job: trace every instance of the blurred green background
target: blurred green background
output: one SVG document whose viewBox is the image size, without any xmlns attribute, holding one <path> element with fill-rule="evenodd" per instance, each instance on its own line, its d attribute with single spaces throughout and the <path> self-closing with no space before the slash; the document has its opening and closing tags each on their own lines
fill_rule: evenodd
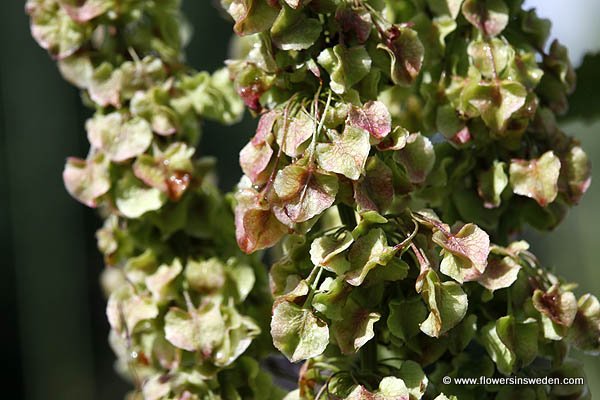
<svg viewBox="0 0 600 400">
<path fill-rule="evenodd" d="M 0 341 L 2 348 L 3 373 L 2 398 L 35 400 L 60 399 L 112 400 L 121 398 L 129 386 L 112 371 L 113 357 L 107 343 L 108 326 L 104 313 L 104 301 L 97 282 L 103 262 L 95 248 L 94 232 L 100 224 L 93 211 L 84 208 L 69 197 L 63 188 L 61 174 L 65 157 L 86 155 L 88 147 L 83 126 L 90 112 L 81 105 L 78 92 L 61 79 L 53 61 L 31 39 L 22 0 L 3 1 L 0 20 L 0 264 L 2 271 L 0 282 Z M 600 271 L 596 265 L 600 231 L 600 185 L 593 185 L 580 205 L 573 210 L 560 228 L 548 234 L 528 232 L 528 239 L 543 262 L 568 278 L 580 283 L 580 292 L 590 291 L 600 295 Z M 553 34 L 569 47 L 575 64 L 579 66 L 585 53 L 600 50 L 600 2 L 596 0 L 529 0 L 527 4 L 538 8 L 541 15 L 551 18 L 555 24 Z M 194 37 L 188 49 L 188 61 L 198 69 L 215 70 L 227 56 L 230 28 L 228 21 L 220 17 L 209 0 L 186 0 L 184 4 L 187 16 L 194 27 Z M 240 177 L 236 149 L 240 149 L 252 132 L 252 121 L 247 120 L 239 126 L 226 128 L 205 124 L 202 154 L 218 155 L 222 188 L 230 188 Z M 600 62 L 598 68 L 589 67 L 576 93 L 577 116 L 600 106 Z M 580 119 L 564 121 L 565 130 L 579 138 L 595 164 L 600 166 L 600 138 L 596 133 L 600 124 Z M 600 395 L 600 362 L 598 358 L 582 356 L 586 363 L 588 381 L 594 393 Z"/>
</svg>

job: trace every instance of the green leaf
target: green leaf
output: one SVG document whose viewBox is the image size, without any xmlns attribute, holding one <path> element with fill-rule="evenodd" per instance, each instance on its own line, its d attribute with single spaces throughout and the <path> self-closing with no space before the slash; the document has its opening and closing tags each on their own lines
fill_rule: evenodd
<svg viewBox="0 0 600 400">
<path fill-rule="evenodd" d="M 449 338 L 449 348 L 452 353 L 453 354 L 457 355 L 461 353 L 465 350 L 477 333 L 477 315 L 473 314 L 470 314 L 463 319 L 450 333 Z"/>
<path fill-rule="evenodd" d="M 108 301 L 106 313 L 111 326 L 116 332 L 131 335 L 138 324 L 142 321 L 156 318 L 159 313 L 158 307 L 150 297 L 135 293 L 133 288 L 129 285 L 124 285 L 119 289 L 112 293 Z"/>
<path fill-rule="evenodd" d="M 548 317 L 555 323 L 567 327 L 571 326 L 576 316 L 578 307 L 575 295 L 571 292 L 567 291 L 562 291 L 556 284 L 545 292 L 539 289 L 536 289 L 532 297 L 534 307 L 541 313 Z"/>
<path fill-rule="evenodd" d="M 435 165 L 435 152 L 431 141 L 426 137 L 420 134 L 410 134 L 407 139 L 406 146 L 394 153 L 394 159 L 402 165 L 407 170 L 410 181 L 414 183 L 423 183 Z"/>
<path fill-rule="evenodd" d="M 126 218 L 138 218 L 147 212 L 157 210 L 163 206 L 166 201 L 166 197 L 159 189 L 147 187 L 131 173 L 127 173 L 118 181 L 115 190 L 115 202 L 118 209 Z"/>
<path fill-rule="evenodd" d="M 92 33 L 91 31 L 92 25 L 78 23 L 69 16 L 65 9 L 58 4 L 49 4 L 42 2 L 27 1 L 26 6 L 26 10 L 31 18 L 31 33 L 41 47 L 47 50 L 55 57 L 59 59 L 65 58 L 77 51 L 84 43 Z"/>
<path fill-rule="evenodd" d="M 305 111 L 301 111 L 294 117 L 290 123 L 284 122 L 282 127 L 279 131 L 277 137 L 277 142 L 285 154 L 291 157 L 299 157 L 303 152 L 305 150 L 303 145 L 310 139 L 317 128 L 315 121 Z"/>
<path fill-rule="evenodd" d="M 102 153 L 91 153 L 87 160 L 83 160 L 75 158 L 68 158 L 63 173 L 63 180 L 66 188 L 70 195 L 82 203 L 89 207 L 96 207 L 98 198 L 108 192 L 111 186 L 108 168 L 108 161 Z"/>
<path fill-rule="evenodd" d="M 166 136 L 172 135 L 176 133 L 180 124 L 179 117 L 175 111 L 168 105 L 168 100 L 169 96 L 168 91 L 171 85 L 170 83 L 160 87 L 154 87 L 145 92 L 141 91 L 135 92 L 130 102 L 130 110 L 133 115 L 143 118 L 151 122 L 152 130 L 159 135 Z"/>
<path fill-rule="evenodd" d="M 268 0 L 221 0 L 221 4 L 226 11 L 231 15 L 235 22 L 234 30 L 237 34 L 242 36 L 262 32 L 270 28 L 277 17 L 278 13 L 277 8 L 270 6 Z"/>
<path fill-rule="evenodd" d="M 434 13 L 438 15 L 449 15 L 452 19 L 456 19 L 461 9 L 461 5 L 464 0 L 427 0 L 428 5 Z"/>
<path fill-rule="evenodd" d="M 240 189 L 235 196 L 237 202 L 235 210 L 236 239 L 240 249 L 249 254 L 261 249 L 267 248 L 276 244 L 289 231 L 288 227 L 279 221 L 271 211 L 267 204 L 261 201 L 259 193 L 252 189 Z"/>
<path fill-rule="evenodd" d="M 587 155 L 580 146 L 573 146 L 561 162 L 564 166 L 564 173 L 566 177 L 568 188 L 568 194 L 570 202 L 576 205 L 591 185 L 591 161 Z"/>
<path fill-rule="evenodd" d="M 538 356 L 538 338 L 539 330 L 538 323 L 535 319 L 530 318 L 520 322 L 515 320 L 513 316 L 506 316 L 497 320 L 496 325 L 496 331 L 499 338 L 514 354 L 518 358 L 520 368 L 525 367 L 531 363 Z"/>
<path fill-rule="evenodd" d="M 222 342 L 226 332 L 226 328 L 224 319 L 219 307 L 216 303 L 207 302 L 197 310 L 193 309 L 188 312 L 174 307 L 169 310 L 165 316 L 165 336 L 168 341 L 175 346 L 184 350 L 191 351 L 197 351 L 206 356 L 212 354 L 215 350 Z"/>
<path fill-rule="evenodd" d="M 283 399 L 284 400 L 302 400 L 302 398 L 300 396 L 300 391 L 299 389 L 295 389 L 287 394 Z"/>
<path fill-rule="evenodd" d="M 384 214 L 392 205 L 394 199 L 393 178 L 392 170 L 382 161 L 376 156 L 368 158 L 365 170 L 365 176 L 360 178 L 354 185 L 354 198 L 358 207 L 359 211 L 372 210 Z"/>
<path fill-rule="evenodd" d="M 302 159 L 295 163 L 287 166 L 277 173 L 274 183 L 274 189 L 280 199 L 282 204 L 277 207 L 284 216 L 296 223 L 304 222 L 320 214 L 330 207 L 334 203 L 338 188 L 338 178 L 334 175 L 325 172 L 312 166 L 306 166 L 306 160 Z"/>
<path fill-rule="evenodd" d="M 501 202 L 501 194 L 508 185 L 509 180 L 505 171 L 506 163 L 495 160 L 491 168 L 480 172 L 478 176 L 478 194 L 484 201 L 484 206 L 487 208 L 496 208 L 500 206 Z"/>
<path fill-rule="evenodd" d="M 456 396 L 452 396 L 448 397 L 442 393 L 441 394 L 437 396 L 434 400 L 458 400 Z"/>
<path fill-rule="evenodd" d="M 121 101 L 124 77 L 121 69 L 115 69 L 111 63 L 104 62 L 95 68 L 88 86 L 88 90 L 91 100 L 97 104 L 103 107 L 113 106 L 119 108 L 121 107 Z"/>
<path fill-rule="evenodd" d="M 436 273 L 431 269 L 426 275 L 423 282 L 422 295 L 428 306 L 430 312 L 426 320 L 420 324 L 420 329 L 426 334 L 431 337 L 437 337 L 451 329 L 455 326 L 463 319 L 466 314 L 468 306 L 468 301 L 467 296 L 460 286 L 454 282 L 447 282 L 441 283 Z"/>
<path fill-rule="evenodd" d="M 417 335 L 420 331 L 419 324 L 427 318 L 427 309 L 420 297 L 412 297 L 412 298 L 400 300 L 396 298 L 389 303 L 389 315 L 387 321 L 387 325 L 392 335 L 406 341 Z"/>
<path fill-rule="evenodd" d="M 505 375 L 510 375 L 513 371 L 516 360 L 516 355 L 500 338 L 498 332 L 498 322 L 491 322 L 483 327 L 481 331 L 480 338 L 481 342 L 492 359 L 496 364 L 498 371 Z"/>
<path fill-rule="evenodd" d="M 142 392 L 144 400 L 160 400 L 168 397 L 171 392 L 171 383 L 167 380 L 161 379 L 161 375 L 156 375 L 145 381 L 143 385 Z"/>
<path fill-rule="evenodd" d="M 254 338 L 260 334 L 260 328 L 251 318 L 241 315 L 234 307 L 230 306 L 224 307 L 222 305 L 221 309 L 226 326 L 226 333 L 220 346 L 213 353 L 212 361 L 218 367 L 225 367 L 230 365 L 247 350 Z"/>
<path fill-rule="evenodd" d="M 561 167 L 561 163 L 559 159 L 552 151 L 547 151 L 539 159 L 523 160 L 512 160 L 510 167 L 510 182 L 514 193 L 534 199 L 540 206 L 545 207 L 556 199 L 558 192 L 558 183 Z"/>
<path fill-rule="evenodd" d="M 333 138 L 331 143 L 319 143 L 316 147 L 316 158 L 318 163 L 324 170 L 341 174 L 352 180 L 357 180 L 363 172 L 370 149 L 369 134 L 366 130 L 352 126 L 346 125 L 344 132 L 340 135 L 332 131 Z"/>
<path fill-rule="evenodd" d="M 225 273 L 223 263 L 217 258 L 214 257 L 207 260 L 189 260 L 186 264 L 184 275 L 186 280 L 191 288 L 196 291 L 207 294 L 215 292 L 222 288 L 225 283 Z"/>
<path fill-rule="evenodd" d="M 548 55 L 544 57 L 543 61 L 548 73 L 552 72 L 559 80 L 567 94 L 570 94 L 574 91 L 576 83 L 576 76 L 568 54 L 568 49 L 555 39 L 552 43 L 549 50 Z"/>
<path fill-rule="evenodd" d="M 566 333 L 566 328 L 563 326 L 556 323 L 550 318 L 545 314 L 540 314 L 540 322 L 542 330 L 542 335 L 545 339 L 553 341 L 562 341 Z"/>
<path fill-rule="evenodd" d="M 94 69 L 89 57 L 79 56 L 72 56 L 58 61 L 58 66 L 61 74 L 65 80 L 74 85 L 80 89 L 87 89 L 92 80 Z"/>
<path fill-rule="evenodd" d="M 285 301 L 275 305 L 271 322 L 271 334 L 275 347 L 285 355 L 291 362 L 295 362 L 318 356 L 324 352 L 329 342 L 329 330 L 326 324 L 314 315 L 312 311 Z"/>
<path fill-rule="evenodd" d="M 384 231 L 380 228 L 376 228 L 370 230 L 366 235 L 356 239 L 349 251 L 348 256 L 350 263 L 350 269 L 345 275 L 345 281 L 354 286 L 360 286 L 363 282 L 370 271 L 379 265 L 384 266 L 388 263 L 395 254 L 397 250 L 387 245 L 387 240 Z"/>
<path fill-rule="evenodd" d="M 411 360 L 404 360 L 397 373 L 397 378 L 401 379 L 408 390 L 410 396 L 409 399 L 412 400 L 420 399 L 424 396 L 428 383 L 428 379 L 419 363 Z M 380 390 L 382 391 L 382 387 L 383 379 L 380 385 Z M 384 385 L 388 387 L 388 382 Z"/>
<path fill-rule="evenodd" d="M 372 62 L 366 50 L 363 46 L 359 46 L 348 48 L 341 45 L 337 45 L 332 48 L 327 48 L 320 53 L 317 59 L 318 63 L 330 74 L 330 86 L 333 91 L 338 94 L 344 94 L 370 72 Z"/>
<path fill-rule="evenodd" d="M 339 320 L 343 320 L 346 316 L 344 312 L 344 307 L 348 297 L 351 292 L 351 287 L 342 279 L 338 277 L 334 279 L 327 278 L 321 285 L 312 300 L 312 307 L 327 318 L 333 321 Z"/>
<path fill-rule="evenodd" d="M 515 53 L 514 49 L 508 44 L 497 38 L 489 40 L 481 40 L 470 42 L 468 49 L 468 53 L 472 63 L 483 76 L 488 79 L 492 79 L 503 74 L 506 68 L 514 61 Z"/>
<path fill-rule="evenodd" d="M 191 175 L 194 171 L 194 167 L 191 160 L 196 149 L 188 147 L 185 143 L 179 142 L 173 142 L 164 152 L 155 147 L 154 151 L 155 155 L 151 156 L 147 154 L 143 154 L 137 157 L 133 165 L 133 171 L 136 177 L 143 181 L 147 185 L 158 189 L 175 201 L 179 200 L 188 188 L 191 180 Z"/>
<path fill-rule="evenodd" d="M 285 3 L 290 7 L 294 9 L 298 9 L 300 8 L 304 5 L 305 1 L 303 0 L 284 0 Z"/>
<path fill-rule="evenodd" d="M 177 293 L 173 293 L 172 283 L 178 276 L 182 272 L 183 268 L 179 259 L 175 259 L 170 265 L 164 264 L 159 267 L 156 272 L 146 278 L 145 281 L 146 286 L 151 293 L 155 301 L 160 302 L 165 302 L 175 297 Z"/>
<path fill-rule="evenodd" d="M 308 275 L 314 266 L 305 260 L 305 256 L 308 251 L 308 246 L 306 242 L 306 238 L 302 235 L 288 235 L 282 242 L 282 247 L 284 255 L 272 265 L 269 271 L 269 278 L 271 291 L 274 296 L 281 296 L 293 290 L 304 277 Z"/>
<path fill-rule="evenodd" d="M 488 264 L 484 272 L 476 278 L 476 281 L 488 290 L 493 291 L 504 288 L 510 287 L 517 279 L 521 266 L 511 257 L 507 256 L 502 258 L 494 257 L 489 257 Z"/>
<path fill-rule="evenodd" d="M 471 24 L 477 28 L 487 36 L 498 36 L 506 27 L 509 20 L 509 8 L 503 0 L 465 0 L 462 6 L 462 12 L 464 16 Z"/>
<path fill-rule="evenodd" d="M 390 75 L 395 85 L 411 85 L 416 79 L 421 70 L 425 51 L 416 31 L 406 27 L 399 27 L 394 25 L 384 33 L 385 44 L 379 44 L 378 48 L 382 49 L 388 53 L 391 59 L 391 64 Z"/>
<path fill-rule="evenodd" d="M 597 120 L 600 115 L 597 108 L 588 106 L 591 104 L 597 104 L 600 99 L 599 97 L 600 91 L 597 84 L 597 72 L 600 68 L 600 52 L 586 54 L 581 65 L 577 68 L 576 75 L 579 82 L 584 82 L 586 83 L 577 85 L 573 94 L 569 99 L 569 113 L 565 115 L 565 119 L 570 120 L 583 119 L 590 122 Z"/>
<path fill-rule="evenodd" d="M 509 120 L 513 115 L 526 104 L 527 91 L 523 85 L 518 82 L 511 81 L 507 81 L 489 83 L 485 82 L 474 83 L 466 87 L 462 94 L 463 101 L 475 108 L 487 126 L 497 132 L 502 132 L 505 130 Z"/>
<path fill-rule="evenodd" d="M 343 399 L 345 400 L 363 400 L 367 399 L 382 400 L 409 400 L 410 398 L 409 392 L 405 384 L 401 379 L 394 377 L 384 377 L 380 382 L 378 390 L 374 393 L 371 392 L 361 385 L 356 386 L 348 396 Z"/>
<path fill-rule="evenodd" d="M 194 75 L 186 76 L 177 84 L 184 94 L 182 97 L 172 99 L 171 103 L 174 109 L 180 114 L 184 114 L 191 109 L 200 116 L 225 124 L 232 124 L 238 122 L 242 118 L 244 110 L 244 103 L 236 91 L 227 69 L 223 68 L 218 70 L 211 76 L 206 72 L 201 72 Z"/>
<path fill-rule="evenodd" d="M 151 144 L 153 137 L 152 130 L 149 123 L 146 120 L 136 117 L 125 121 L 122 114 L 118 112 L 114 112 L 107 115 L 102 115 L 98 114 L 92 119 L 88 120 L 86 127 L 90 143 L 96 148 L 102 150 L 111 161 L 121 162 L 137 156 L 143 153 Z"/>
<path fill-rule="evenodd" d="M 578 308 L 576 316 L 572 326 L 569 332 L 568 338 L 580 349 L 590 354 L 596 355 L 600 353 L 600 303 L 594 295 L 586 294 L 578 300 Z"/>
<path fill-rule="evenodd" d="M 331 329 L 334 335 L 335 339 L 343 354 L 354 354 L 371 339 L 375 336 L 374 325 L 381 317 L 380 313 L 370 311 L 362 307 L 352 299 L 348 299 L 342 312 L 344 319 L 332 321 Z"/>
<path fill-rule="evenodd" d="M 401 379 L 394 377 L 385 377 L 380 381 L 378 393 L 378 400 L 408 400 L 409 398 L 406 393 L 408 392 L 405 382 Z"/>
<path fill-rule="evenodd" d="M 443 259 L 440 266 L 440 271 L 461 283 L 465 280 L 472 280 L 473 276 L 477 276 L 485 271 L 487 264 L 487 260 L 490 250 L 490 243 L 489 236 L 477 226 L 473 224 L 466 224 L 456 233 L 452 233 L 440 225 L 440 229 L 436 229 L 432 237 L 433 242 L 442 247 Z"/>
<path fill-rule="evenodd" d="M 385 105 L 379 101 L 369 101 L 362 107 L 351 107 L 348 116 L 347 124 L 360 128 L 370 133 L 371 136 L 376 139 L 384 139 L 391 131 L 391 115 Z"/>
<path fill-rule="evenodd" d="M 437 109 L 436 118 L 436 126 L 439 132 L 443 134 L 447 139 L 452 139 L 456 137 L 462 130 L 467 129 L 464 121 L 460 118 L 456 109 L 449 104 L 445 104 Z"/>
<path fill-rule="evenodd" d="M 344 274 L 351 266 L 345 255 L 346 251 L 353 243 L 354 239 L 349 231 L 344 231 L 333 235 L 329 235 L 315 239 L 311 245 L 310 252 L 311 261 L 316 266 L 322 266 L 326 269 L 340 275 Z"/>
<path fill-rule="evenodd" d="M 237 290 L 237 296 L 242 303 L 248 296 L 253 289 L 256 283 L 257 277 L 252 266 L 246 264 L 241 260 L 237 258 L 231 258 L 227 261 L 226 270 L 227 276 L 232 282 Z"/>
<path fill-rule="evenodd" d="M 317 19 L 307 17 L 305 13 L 299 10 L 297 11 L 287 6 L 283 6 L 271 29 L 271 38 L 275 46 L 285 51 L 293 50 L 298 51 L 307 49 L 312 46 L 321 34 L 322 26 L 321 22 Z"/>
<path fill-rule="evenodd" d="M 527 11 L 520 11 L 523 15 L 520 27 L 527 36 L 530 41 L 538 48 L 546 48 L 548 38 L 550 35 L 550 31 L 553 23 L 548 19 L 539 17 L 536 9 L 533 8 Z"/>
</svg>

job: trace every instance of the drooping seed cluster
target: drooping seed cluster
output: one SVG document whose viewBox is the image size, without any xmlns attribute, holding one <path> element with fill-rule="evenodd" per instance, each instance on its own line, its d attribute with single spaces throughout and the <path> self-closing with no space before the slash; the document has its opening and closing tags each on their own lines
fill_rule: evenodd
<svg viewBox="0 0 600 400">
<path fill-rule="evenodd" d="M 117 369 L 136 385 L 130 399 L 267 399 L 278 396 L 267 375 L 259 369 L 258 359 L 271 348 L 268 336 L 258 334 L 268 331 L 267 321 L 270 303 L 264 266 L 254 257 L 242 254 L 234 241 L 233 216 L 227 203 L 213 184 L 213 161 L 195 156 L 200 135 L 200 119 L 207 118 L 228 124 L 239 120 L 244 109 L 232 86 L 227 69 L 212 74 L 195 71 L 183 63 L 183 48 L 188 32 L 177 0 L 86 0 L 29 0 L 26 6 L 33 36 L 55 58 L 64 77 L 82 90 L 83 101 L 96 111 L 85 125 L 91 147 L 86 159 L 70 158 L 64 170 L 64 182 L 69 193 L 89 207 L 97 207 L 105 220 L 97 235 L 99 247 L 107 260 L 103 283 L 108 296 L 107 316 L 111 326 L 110 343 L 118 357 Z"/>
<path fill-rule="evenodd" d="M 568 109 L 567 95 L 574 89 L 575 77 L 565 48 L 556 41 L 548 46 L 549 22 L 524 9 L 520 0 L 424 0 L 420 1 L 372 0 L 221 0 L 223 6 L 235 20 L 238 56 L 228 63 L 237 91 L 249 109 L 260 116 L 256 133 L 239 155 L 244 175 L 236 193 L 236 238 L 247 254 L 282 243 L 282 255 L 270 269 L 271 288 L 275 298 L 271 327 L 274 346 L 293 362 L 306 360 L 299 379 L 299 387 L 285 399 L 446 399 L 585 398 L 589 395 L 586 387 L 493 387 L 444 385 L 442 377 L 512 375 L 535 376 L 583 376 L 581 365 L 568 357 L 572 346 L 594 353 L 600 351 L 600 302 L 591 294 L 575 297 L 574 286 L 544 269 L 517 235 L 524 226 L 553 229 L 590 185 L 590 162 L 576 140 L 560 131 L 555 117 Z"/>
</svg>

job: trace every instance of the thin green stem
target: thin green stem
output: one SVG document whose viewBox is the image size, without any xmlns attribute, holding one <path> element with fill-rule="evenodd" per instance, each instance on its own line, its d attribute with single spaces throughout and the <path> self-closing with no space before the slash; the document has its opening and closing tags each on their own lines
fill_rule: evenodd
<svg viewBox="0 0 600 400">
<path fill-rule="evenodd" d="M 354 209 L 349 206 L 345 204 L 338 204 L 337 207 L 338 213 L 340 217 L 341 222 L 347 227 L 351 230 L 355 228 L 357 224 L 356 217 Z"/>
</svg>

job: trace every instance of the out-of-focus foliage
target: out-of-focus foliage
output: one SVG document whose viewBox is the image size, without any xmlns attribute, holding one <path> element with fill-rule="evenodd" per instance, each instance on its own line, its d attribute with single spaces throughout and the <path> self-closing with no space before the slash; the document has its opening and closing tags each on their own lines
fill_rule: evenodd
<svg viewBox="0 0 600 400">
<path fill-rule="evenodd" d="M 596 84 L 597 78 L 597 73 L 600 69 L 600 52 L 593 54 L 587 54 L 584 58 L 582 63 L 576 72 L 579 84 L 574 93 L 569 100 L 569 112 L 564 118 L 568 120 L 574 120 L 595 121 L 600 117 L 600 112 L 595 105 L 598 104 L 600 89 Z"/>
<path fill-rule="evenodd" d="M 184 64 L 182 50 L 188 35 L 188 27 L 180 11 L 178 1 L 104 1 L 32 0 L 27 3 L 33 37 L 57 60 L 62 76 L 81 90 L 83 101 L 96 112 L 85 124 L 91 148 L 86 159 L 69 158 L 63 176 L 66 188 L 73 197 L 90 207 L 97 207 L 106 221 L 97 234 L 98 244 L 107 262 L 102 285 L 108 297 L 107 316 L 112 328 L 109 340 L 118 358 L 117 369 L 135 385 L 130 399 L 183 399 L 258 398 L 277 398 L 279 391 L 270 384 L 270 378 L 259 369 L 258 360 L 272 348 L 265 334 L 270 301 L 264 267 L 257 258 L 242 254 L 234 241 L 233 218 L 229 204 L 213 185 L 213 160 L 195 157 L 200 135 L 200 118 L 206 118 L 227 124 L 239 121 L 244 105 L 232 88 L 226 69 L 210 74 L 193 70 Z"/>
</svg>

